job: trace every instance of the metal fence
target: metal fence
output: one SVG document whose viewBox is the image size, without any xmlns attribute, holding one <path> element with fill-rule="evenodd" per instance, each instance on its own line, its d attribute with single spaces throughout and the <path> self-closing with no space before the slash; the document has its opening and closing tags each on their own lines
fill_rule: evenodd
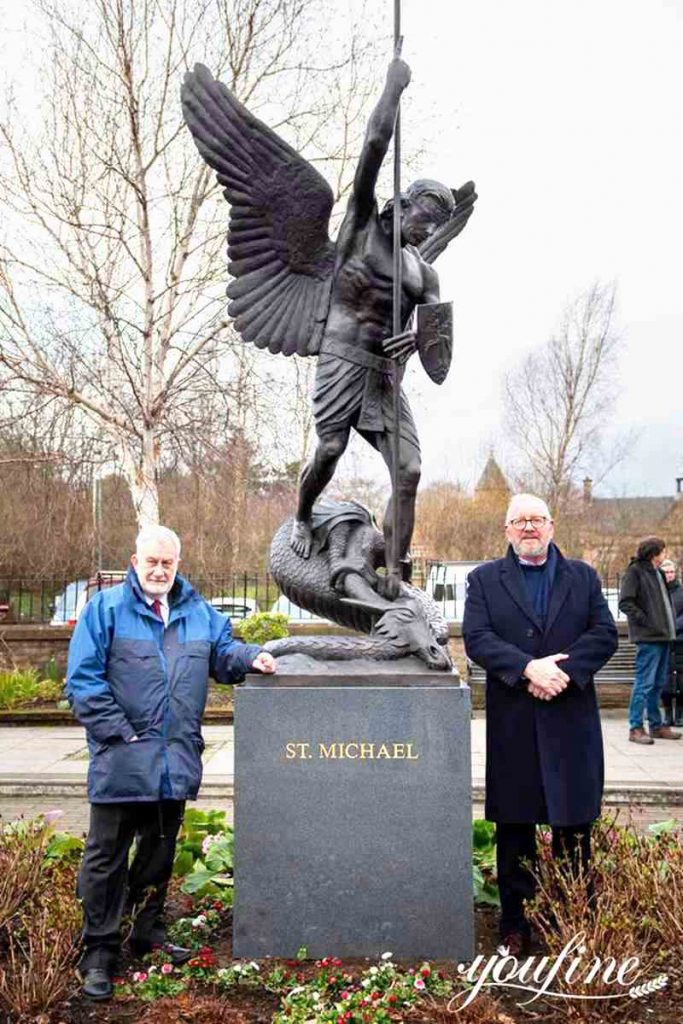
<svg viewBox="0 0 683 1024">
<path fill-rule="evenodd" d="M 121 582 L 125 577 L 125 572 L 99 572 L 88 578 L 69 580 L 64 578 L 34 579 L 0 578 L 0 620 L 17 623 L 45 623 L 61 625 L 75 622 L 82 608 L 93 593 Z M 315 621 L 315 617 L 292 603 L 282 594 L 270 574 L 245 572 L 226 575 L 202 576 L 188 576 L 194 587 L 219 610 L 234 619 L 244 618 L 256 611 L 282 611 L 294 621 Z M 413 583 L 428 591 L 448 620 L 461 622 L 467 587 L 467 575 L 479 562 L 427 562 L 424 571 L 413 574 Z M 618 596 L 621 579 L 618 575 L 603 578 L 603 592 L 615 619 L 624 620 L 625 616 L 618 611 Z"/>
<path fill-rule="evenodd" d="M 39 623 L 56 625 L 73 624 L 87 601 L 96 592 L 120 583 L 125 579 L 126 572 L 98 572 L 87 578 L 72 580 L 64 578 L 36 579 L 0 578 L 0 619 L 6 622 L 23 624 Z M 269 574 L 238 573 L 223 576 L 201 577 L 188 576 L 193 586 L 219 610 L 233 618 L 243 618 L 256 611 L 282 610 L 292 618 L 308 618 L 309 614 L 286 600 Z"/>
</svg>

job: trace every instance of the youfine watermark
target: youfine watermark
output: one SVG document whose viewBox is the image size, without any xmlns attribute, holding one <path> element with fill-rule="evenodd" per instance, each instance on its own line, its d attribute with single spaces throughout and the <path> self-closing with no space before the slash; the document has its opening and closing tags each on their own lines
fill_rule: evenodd
<svg viewBox="0 0 683 1024">
<path fill-rule="evenodd" d="M 619 961 L 612 957 L 601 958 L 595 955 L 587 956 L 588 950 L 583 931 L 570 939 L 556 957 L 544 956 L 529 956 L 519 960 L 503 947 L 493 956 L 478 955 L 471 964 L 457 964 L 457 971 L 469 985 L 449 1002 L 449 1009 L 461 1010 L 473 1002 L 483 989 L 501 987 L 518 990 L 526 996 L 518 1005 L 526 1007 L 541 997 L 570 1000 L 595 1000 L 638 999 L 663 989 L 669 980 L 665 973 L 644 981 L 639 957 L 632 956 Z M 601 991 L 591 994 L 590 986 L 600 987 Z"/>
</svg>

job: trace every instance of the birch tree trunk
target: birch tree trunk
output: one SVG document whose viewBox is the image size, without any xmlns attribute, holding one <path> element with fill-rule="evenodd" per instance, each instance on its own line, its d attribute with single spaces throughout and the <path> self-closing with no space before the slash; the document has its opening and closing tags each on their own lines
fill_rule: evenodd
<svg viewBox="0 0 683 1024">
<path fill-rule="evenodd" d="M 38 0 L 45 37 L 32 43 L 40 56 L 35 79 L 43 130 L 28 132 L 35 120 L 16 106 L 0 122 L 0 135 L 8 158 L 0 166 L 0 201 L 9 214 L 0 250 L 0 367 L 26 387 L 73 408 L 108 439 L 127 480 L 139 525 L 159 521 L 158 478 L 165 460 L 180 458 L 187 437 L 204 439 L 214 422 L 227 424 L 235 390 L 219 386 L 219 368 L 240 344 L 226 318 L 227 259 L 224 252 L 228 213 L 212 174 L 202 162 L 182 121 L 179 92 L 184 70 L 200 59 L 242 99 L 295 144 L 307 143 L 321 159 L 341 91 L 346 91 L 346 145 L 329 150 L 339 171 L 338 192 L 343 191 L 354 125 L 360 125 L 358 74 L 362 52 L 355 37 L 335 40 L 329 29 L 329 0 L 175 0 L 89 0 Z"/>
</svg>

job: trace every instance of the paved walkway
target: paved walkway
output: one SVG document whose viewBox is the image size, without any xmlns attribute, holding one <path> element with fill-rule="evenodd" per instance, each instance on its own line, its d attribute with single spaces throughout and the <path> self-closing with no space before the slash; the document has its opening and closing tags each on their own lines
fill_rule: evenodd
<svg viewBox="0 0 683 1024">
<path fill-rule="evenodd" d="M 0 726 L 0 815 L 9 818 L 24 814 L 28 816 L 56 808 L 64 810 L 62 827 L 81 832 L 87 827 L 88 807 L 85 795 L 85 784 L 88 762 L 84 734 L 81 727 L 32 726 L 22 727 Z M 629 743 L 625 716 L 605 714 L 603 718 L 606 764 L 606 803 L 611 807 L 628 807 L 640 823 L 674 817 L 683 822 L 683 742 L 659 741 L 649 748 Z M 229 725 L 206 725 L 203 730 L 206 746 L 204 757 L 204 779 L 198 805 L 203 808 L 224 806 L 232 813 L 234 761 L 233 727 Z M 480 715 L 472 720 L 472 778 L 475 813 L 482 813 L 485 758 L 485 720 Z"/>
</svg>

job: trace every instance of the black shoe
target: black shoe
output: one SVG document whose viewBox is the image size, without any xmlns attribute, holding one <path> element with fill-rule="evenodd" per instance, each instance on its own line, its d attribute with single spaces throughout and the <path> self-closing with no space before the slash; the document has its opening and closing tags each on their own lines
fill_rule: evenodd
<svg viewBox="0 0 683 1024">
<path fill-rule="evenodd" d="M 113 985 L 108 972 L 101 968 L 88 968 L 83 975 L 83 983 L 82 992 L 85 997 L 95 1001 L 104 1001 L 110 999 L 113 993 Z"/>
<path fill-rule="evenodd" d="M 181 966 L 192 958 L 193 950 L 189 949 L 169 943 L 151 943 L 138 941 L 131 939 L 129 944 L 131 951 L 135 957 L 142 957 L 150 953 L 154 950 L 161 950 L 170 958 L 171 962 L 174 966 Z"/>
</svg>

